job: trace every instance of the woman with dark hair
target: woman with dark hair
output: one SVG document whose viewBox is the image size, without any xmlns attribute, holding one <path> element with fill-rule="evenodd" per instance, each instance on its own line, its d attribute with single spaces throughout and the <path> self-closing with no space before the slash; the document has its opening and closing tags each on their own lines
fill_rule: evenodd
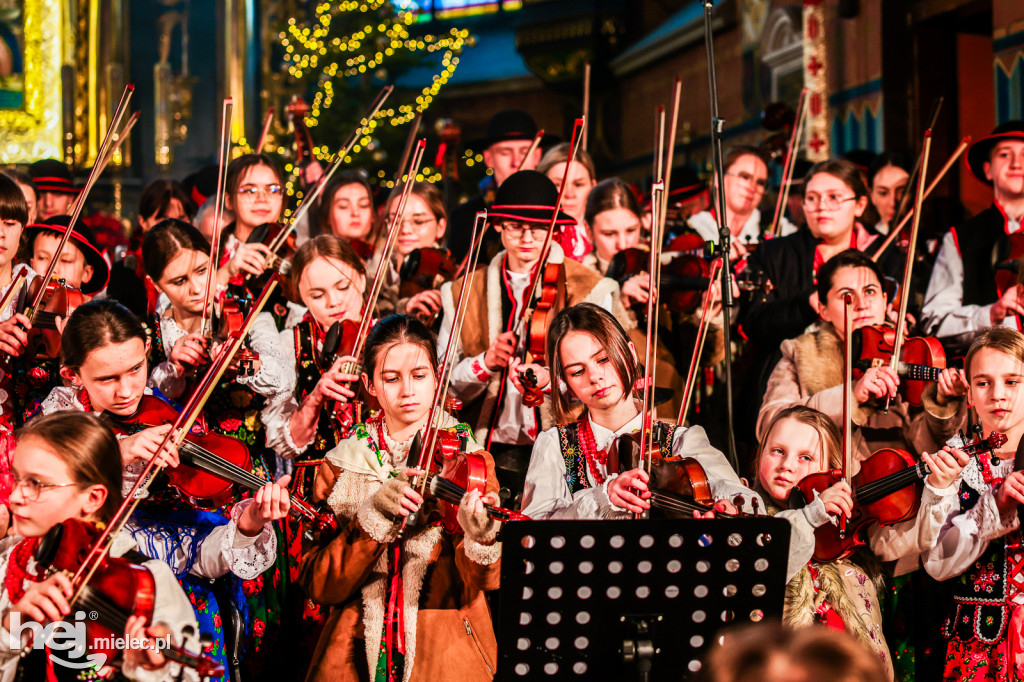
<svg viewBox="0 0 1024 682">
<path fill-rule="evenodd" d="M 364 259 L 368 260 L 375 242 L 377 222 L 375 218 L 372 188 L 364 173 L 357 171 L 342 171 L 333 176 L 324 189 L 318 204 L 318 216 L 317 225 L 319 234 L 330 234 L 349 241 L 353 247 Z"/>
<path fill-rule="evenodd" d="M 356 427 L 354 434 L 328 453 L 317 477 L 330 484 L 328 503 L 341 520 L 342 532 L 324 540 L 303 556 L 300 582 L 313 601 L 332 607 L 306 679 L 311 681 L 346 680 L 458 679 L 467 682 L 492 679 L 497 661 L 497 647 L 484 592 L 499 587 L 501 542 L 497 541 L 497 523 L 485 514 L 483 504 L 497 504 L 498 485 L 492 458 L 474 442 L 470 428 L 444 412 L 439 425 L 466 439 L 468 449 L 484 457 L 487 473 L 486 495 L 475 491 L 464 494 L 457 512 L 464 534 L 451 535 L 429 520 L 438 503 L 434 498 L 425 499 L 410 486 L 410 478 L 424 473 L 407 467 L 408 453 L 415 437 L 425 426 L 437 385 L 437 350 L 433 335 L 418 319 L 394 315 L 377 323 L 366 340 L 364 383 L 369 393 L 380 401 L 382 412 Z"/>
<path fill-rule="evenodd" d="M 638 432 L 642 425 L 641 401 L 634 389 L 642 378 L 636 352 L 626 333 L 614 316 L 595 304 L 583 303 L 563 309 L 551 323 L 547 344 L 552 380 L 559 386 L 551 391 L 556 423 L 565 425 L 546 430 L 537 437 L 529 463 L 523 498 L 523 512 L 534 519 L 571 519 L 626 518 L 629 512 L 638 513 L 650 508 L 649 476 L 642 467 L 621 472 L 609 470 L 607 463 L 610 449 L 621 435 Z M 739 495 L 749 502 L 755 495 L 742 484 L 722 453 L 711 445 L 702 427 L 679 427 L 659 421 L 657 429 L 667 434 L 661 448 L 665 456 L 694 457 L 706 471 L 718 511 L 736 512 L 732 499 Z M 573 400 L 583 404 L 583 414 L 577 417 Z"/>
</svg>

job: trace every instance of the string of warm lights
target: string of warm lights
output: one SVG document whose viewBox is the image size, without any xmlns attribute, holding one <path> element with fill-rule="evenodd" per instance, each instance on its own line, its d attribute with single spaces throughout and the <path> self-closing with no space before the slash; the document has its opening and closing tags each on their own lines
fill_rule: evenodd
<svg viewBox="0 0 1024 682">
<path fill-rule="evenodd" d="M 443 51 L 441 70 L 419 93 L 414 102 L 383 110 L 370 123 L 365 134 L 353 149 L 353 155 L 372 145 L 374 128 L 384 119 L 393 127 L 410 123 L 418 113 L 426 110 L 441 89 L 451 78 L 459 62 L 458 53 L 473 41 L 467 29 L 451 28 L 446 34 L 415 36 L 406 28 L 415 21 L 415 13 L 399 9 L 396 13 L 388 0 L 351 1 L 334 4 L 326 2 L 316 5 L 310 25 L 302 25 L 293 17 L 289 19 L 287 27 L 279 33 L 287 73 L 299 80 L 317 78 L 317 86 L 306 121 L 307 127 L 315 128 L 323 111 L 330 108 L 336 95 L 332 79 L 338 76 L 352 77 L 380 68 L 399 51 L 410 53 Z M 337 18 L 347 13 L 356 13 L 367 18 L 367 24 L 344 36 L 332 36 L 332 24 L 347 23 Z M 328 159 L 332 152 L 327 146 L 314 148 L 314 153 L 322 160 Z M 376 25 L 370 21 L 375 12 L 385 16 Z"/>
</svg>

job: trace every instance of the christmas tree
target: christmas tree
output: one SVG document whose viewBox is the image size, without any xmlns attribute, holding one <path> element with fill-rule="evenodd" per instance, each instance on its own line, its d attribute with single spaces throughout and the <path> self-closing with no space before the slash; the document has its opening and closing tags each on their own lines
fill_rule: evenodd
<svg viewBox="0 0 1024 682">
<path fill-rule="evenodd" d="M 352 0 L 338 3 L 316 2 L 306 18 L 291 16 L 279 34 L 283 64 L 299 93 L 305 94 L 311 109 L 305 120 L 317 144 L 315 151 L 318 158 L 326 161 L 347 139 L 380 89 L 387 83 L 400 83 L 401 76 L 413 70 L 424 76 L 418 90 L 398 87 L 353 149 L 347 166 L 367 169 L 371 180 L 386 187 L 392 185 L 409 128 L 418 113 L 426 110 L 456 70 L 462 48 L 472 42 L 468 29 L 451 28 L 439 36 L 416 30 L 418 9 L 407 2 L 399 4 L 388 0 Z M 437 182 L 441 172 L 426 165 L 417 178 Z"/>
</svg>

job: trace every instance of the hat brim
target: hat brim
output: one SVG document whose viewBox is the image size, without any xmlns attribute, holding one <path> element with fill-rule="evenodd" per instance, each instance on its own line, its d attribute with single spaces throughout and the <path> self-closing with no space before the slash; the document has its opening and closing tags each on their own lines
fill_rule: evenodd
<svg viewBox="0 0 1024 682">
<path fill-rule="evenodd" d="M 496 136 L 477 138 L 466 143 L 465 148 L 470 150 L 482 152 L 486 150 L 492 145 L 500 142 L 515 141 L 532 141 L 537 133 L 527 136 L 519 134 L 512 134 L 501 136 Z M 546 134 L 541 137 L 539 147 L 542 148 L 556 144 L 562 140 L 559 136 Z"/>
<path fill-rule="evenodd" d="M 70 238 L 83 254 L 87 264 L 93 268 L 93 273 L 90 279 L 82 282 L 81 289 L 82 294 L 94 294 L 100 292 L 109 284 L 110 270 L 109 266 L 98 249 L 73 231 Z M 66 231 L 66 227 L 58 225 L 44 225 L 38 224 L 29 226 L 26 233 L 27 243 L 32 246 L 38 234 L 44 230 L 62 234 Z"/>
<path fill-rule="evenodd" d="M 499 218 L 536 223 L 551 223 L 554 206 L 513 205 L 494 205 L 487 209 L 487 215 L 489 219 Z M 555 224 L 575 224 L 575 219 L 559 209 Z"/>
<path fill-rule="evenodd" d="M 987 178 L 984 171 L 984 164 L 989 161 L 989 154 L 994 146 L 1003 140 L 1011 139 L 1024 142 L 1024 131 L 1008 131 L 1003 133 L 993 134 L 980 138 L 972 143 L 965 156 L 965 163 L 973 175 L 982 182 L 988 185 L 993 185 L 992 181 Z"/>
</svg>

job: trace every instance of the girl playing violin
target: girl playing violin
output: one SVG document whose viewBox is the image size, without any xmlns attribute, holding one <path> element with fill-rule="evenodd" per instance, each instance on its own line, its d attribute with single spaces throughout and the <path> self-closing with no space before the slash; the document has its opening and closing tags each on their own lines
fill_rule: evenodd
<svg viewBox="0 0 1024 682">
<path fill-rule="evenodd" d="M 814 529 L 827 523 L 833 523 L 838 515 L 853 516 L 853 496 L 849 485 L 842 481 L 835 483 L 801 509 L 789 508 L 790 493 L 801 480 L 810 474 L 842 468 L 842 437 L 837 425 L 825 414 L 802 404 L 781 410 L 768 425 L 756 459 L 757 483 L 755 488 L 767 505 L 767 513 L 785 518 L 792 527 L 783 622 L 792 627 L 802 627 L 816 623 L 848 631 L 877 653 L 892 679 L 893 665 L 882 629 L 883 624 L 878 591 L 883 582 L 883 573 L 873 551 L 884 556 L 893 553 L 885 544 L 894 538 L 892 533 L 876 529 L 868 532 L 871 551 L 863 548 L 850 558 L 823 563 L 812 560 L 815 547 Z M 950 500 L 955 503 L 955 483 L 966 457 L 963 453 L 947 447 L 934 455 L 921 455 L 933 471 L 926 481 L 919 514 L 921 535 L 934 539 Z M 914 526 L 914 520 L 899 524 Z"/>
<path fill-rule="evenodd" d="M 757 436 L 763 440 L 767 426 L 781 409 L 802 403 L 828 414 L 838 426 L 842 421 L 842 381 L 845 295 L 852 295 L 853 331 L 872 325 L 885 324 L 888 307 L 881 268 L 863 253 L 849 248 L 831 259 L 819 269 L 816 292 L 820 321 L 818 327 L 794 339 L 781 342 L 781 357 L 770 376 L 758 418 Z M 926 409 L 914 412 L 898 393 L 901 378 L 887 365 L 867 367 L 852 387 L 855 400 L 853 442 L 856 461 L 864 460 L 881 447 L 893 447 L 913 452 L 935 452 L 955 433 L 960 421 L 955 416 L 966 409 L 961 398 L 966 391 L 966 383 L 961 370 L 943 369 L 937 382 L 926 387 L 922 400 Z M 880 401 L 892 399 L 888 412 L 882 411 Z"/>
<path fill-rule="evenodd" d="M 538 436 L 527 472 L 522 512 L 532 518 L 623 518 L 627 512 L 639 513 L 650 508 L 649 475 L 641 467 L 622 472 L 609 470 L 609 452 L 620 436 L 638 431 L 642 425 L 641 404 L 633 390 L 642 376 L 632 343 L 617 320 L 608 312 L 593 304 L 580 304 L 561 310 L 552 323 L 548 339 L 548 355 L 551 359 L 551 377 L 566 387 L 552 392 L 557 423 L 568 424 L 547 430 Z M 718 511 L 736 512 L 733 500 L 738 495 L 752 501 L 753 493 L 742 484 L 722 454 L 711 445 L 701 427 L 675 427 L 662 450 L 675 456 L 695 458 L 705 470 Z M 583 404 L 584 415 L 572 422 L 573 398 Z"/>
<path fill-rule="evenodd" d="M 287 477 L 264 487 L 254 500 L 241 500 L 219 514 L 203 514 L 194 511 L 169 488 L 154 485 L 151 496 L 129 524 L 145 554 L 168 562 L 195 603 L 209 603 L 211 608 L 201 614 L 210 620 L 207 628 L 223 641 L 214 597 L 210 594 L 209 580 L 230 574 L 245 582 L 254 620 L 264 618 L 265 608 L 260 600 L 259 582 L 277 580 L 272 569 L 278 553 L 273 523 L 288 515 Z M 140 408 L 147 389 L 147 351 L 149 343 L 145 330 L 128 310 L 113 301 L 101 300 L 82 305 L 70 316 L 63 334 L 61 375 L 69 385 L 55 388 L 41 406 L 43 414 L 69 410 L 111 414 L 115 420 L 129 420 Z M 161 466 L 176 467 L 181 463 L 173 445 L 160 445 L 171 427 L 167 424 L 147 428 L 118 441 L 124 472 L 124 491 L 128 492 L 149 459 L 158 458 Z M 258 452 L 253 452 L 253 460 L 258 462 Z"/>
<path fill-rule="evenodd" d="M 1024 678 L 1024 662 L 1019 645 L 1024 634 L 1024 596 L 1020 588 L 1024 561 L 1019 520 L 1020 504 L 1024 502 L 1024 474 L 1015 463 L 1014 447 L 1024 436 L 1024 393 L 1020 392 L 1024 375 L 1024 335 L 1007 327 L 992 327 L 978 335 L 969 349 L 965 362 L 969 400 L 985 433 L 993 430 L 1007 435 L 1007 449 L 980 460 L 972 459 L 963 471 L 958 507 L 947 516 L 936 545 L 921 556 L 925 571 L 938 580 L 953 580 L 954 603 L 943 632 L 949 640 L 943 680 L 1014 680 Z"/>
<path fill-rule="evenodd" d="M 209 338 L 198 333 L 204 312 L 208 311 L 207 273 L 209 265 L 209 246 L 196 227 L 182 221 L 167 219 L 151 229 L 143 242 L 142 255 L 147 276 L 167 299 L 167 305 L 156 312 L 151 322 L 155 343 L 151 349 L 151 359 L 154 367 L 151 379 L 164 395 L 173 399 L 186 399 L 194 371 L 210 361 L 211 353 L 215 353 Z M 294 374 L 280 349 L 273 317 L 262 311 L 257 317 L 247 338 L 248 347 L 259 355 L 247 372 L 221 386 L 231 394 L 246 394 L 249 399 L 236 399 L 233 395 L 221 404 L 211 403 L 211 412 L 224 417 L 218 423 L 223 429 L 225 420 L 230 419 L 235 428 L 226 428 L 230 435 L 241 437 L 248 445 L 262 447 L 262 428 L 253 416 L 259 412 L 262 404 L 279 394 L 288 394 L 294 385 Z"/>
<path fill-rule="evenodd" d="M 68 602 L 74 591 L 68 575 L 60 571 L 46 578 L 34 557 L 41 538 L 55 526 L 71 519 L 103 524 L 111 520 L 122 499 L 122 467 L 120 449 L 112 431 L 96 416 L 79 412 L 60 412 L 34 420 L 19 431 L 13 462 L 15 482 L 10 498 L 14 534 L 0 540 L 0 576 L 4 586 L 0 594 L 0 609 L 4 614 L 0 638 L 0 680 L 13 681 L 20 670 L 23 679 L 56 679 L 46 673 L 51 664 L 54 673 L 64 669 L 59 663 L 81 665 L 59 650 L 34 649 L 24 658 L 18 657 L 23 644 L 16 639 L 19 625 L 31 620 L 42 625 L 58 621 L 72 622 L 75 607 Z M 130 679 L 163 680 L 178 679 L 178 664 L 168 663 L 157 648 L 155 638 L 168 636 L 179 645 L 186 638 L 185 629 L 197 630 L 193 608 L 166 564 L 158 560 L 146 560 L 143 565 L 155 579 L 155 601 L 151 623 L 135 615 L 128 618 L 124 633 L 127 642 L 144 642 L 144 646 L 125 649 L 122 672 Z M 114 541 L 111 556 L 120 556 L 132 549 L 133 539 L 123 532 Z"/>
<path fill-rule="evenodd" d="M 235 222 L 225 228 L 222 234 L 222 244 L 220 269 L 218 273 L 219 282 L 225 286 L 236 275 L 248 273 L 259 277 L 265 269 L 269 248 L 262 244 L 247 244 L 253 230 L 262 225 L 279 221 L 283 210 L 284 188 L 284 177 L 277 163 L 265 154 L 247 154 L 234 159 L 228 166 L 225 177 L 225 207 L 235 214 Z"/>
<path fill-rule="evenodd" d="M 562 209 L 575 220 L 574 224 L 563 226 L 558 235 L 558 241 L 569 258 L 582 262 L 595 246 L 590 237 L 590 228 L 586 218 L 589 194 L 596 184 L 596 168 L 592 159 L 585 149 L 581 149 L 576 152 L 576 159 L 570 166 L 569 159 L 571 144 L 566 142 L 554 146 L 545 153 L 537 166 L 537 171 L 546 175 L 556 186 L 560 186 L 566 173 L 570 173 L 563 199 Z"/>
<path fill-rule="evenodd" d="M 441 296 L 438 290 L 426 290 L 407 298 L 399 298 L 399 273 L 406 256 L 416 249 L 438 248 L 444 238 L 447 222 L 443 199 L 439 190 L 433 184 L 425 182 L 414 182 L 406 203 L 404 213 L 395 244 L 391 265 L 388 270 L 377 308 L 382 315 L 392 312 L 416 314 L 425 319 L 434 315 L 441 307 Z M 382 224 L 388 225 L 395 221 L 403 185 L 398 185 L 390 194 L 384 208 Z M 371 272 L 376 272 L 383 240 L 379 242 L 378 252 L 367 268 Z"/>
<path fill-rule="evenodd" d="M 381 402 L 382 413 L 355 428 L 355 433 L 328 454 L 318 476 L 331 485 L 328 503 L 347 526 L 336 536 L 303 556 L 301 584 L 317 603 L 333 606 L 306 680 L 334 680 L 491 680 L 496 662 L 496 645 L 484 591 L 498 588 L 500 543 L 496 542 L 497 523 L 484 515 L 483 502 L 496 503 L 498 486 L 489 454 L 480 451 L 487 467 L 487 493 L 469 492 L 463 497 L 457 514 L 465 535 L 448 535 L 434 522 L 435 502 L 425 499 L 410 486 L 410 478 L 424 472 L 408 468 L 407 457 L 414 438 L 425 426 L 437 385 L 437 352 L 433 336 L 423 323 L 409 316 L 391 316 L 377 323 L 367 339 L 363 380 L 368 391 Z M 445 413 L 439 425 L 465 438 L 470 451 L 479 451 L 468 427 Z M 401 530 L 413 512 L 419 521 Z"/>
</svg>

